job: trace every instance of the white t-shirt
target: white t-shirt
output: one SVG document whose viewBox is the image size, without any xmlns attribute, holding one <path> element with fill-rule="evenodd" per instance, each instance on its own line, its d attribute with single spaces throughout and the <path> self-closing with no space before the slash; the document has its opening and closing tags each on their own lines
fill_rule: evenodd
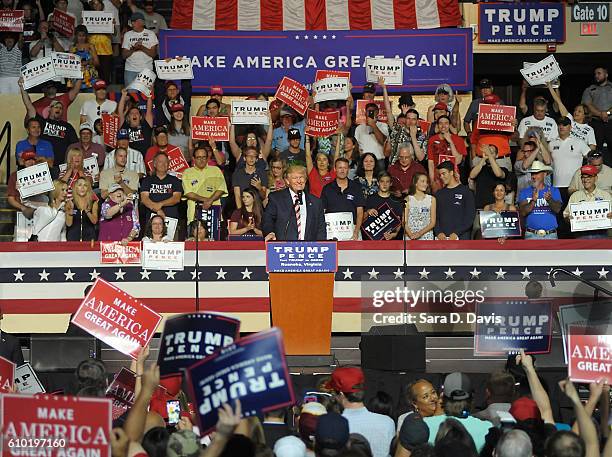
<svg viewBox="0 0 612 457">
<path fill-rule="evenodd" d="M 84 101 L 80 111 L 80 115 L 87 116 L 87 121 L 92 127 L 97 119 L 100 118 L 103 113 L 107 113 L 109 114 L 115 112 L 117 106 L 117 102 L 110 100 L 105 100 L 100 106 L 95 99 Z"/>
<path fill-rule="evenodd" d="M 370 152 L 374 154 L 379 160 L 384 159 L 384 154 L 383 145 L 378 142 L 371 128 L 367 124 L 362 124 L 357 127 L 355 131 L 355 137 L 357 140 L 361 149 L 362 153 Z M 388 126 L 386 123 L 378 122 L 376 124 L 380 131 L 388 138 Z"/>
<path fill-rule="evenodd" d="M 101 0 L 104 5 L 103 11 L 107 12 L 111 12 L 113 15 L 113 19 L 115 20 L 115 24 L 119 25 L 120 21 L 119 12 L 117 8 L 112 2 L 111 0 Z M 112 36 L 112 44 L 119 44 L 121 41 L 119 27 L 115 27 L 115 32 Z"/>
<path fill-rule="evenodd" d="M 542 129 L 545 135 L 546 140 L 550 142 L 552 140 L 559 137 L 558 130 L 556 122 L 551 118 L 547 116 L 542 120 L 538 120 L 533 115 L 522 119 L 517 129 L 519 134 L 520 138 L 524 138 L 528 129 L 531 127 L 538 127 Z"/>
<path fill-rule="evenodd" d="M 41 206 L 36 209 L 33 216 L 34 225 L 33 234 L 38 235 L 38 241 L 66 241 L 66 221 L 64 209 L 59 210 L 46 206 Z"/>
<path fill-rule="evenodd" d="M 126 165 L 126 169 L 146 176 L 146 171 L 143 157 L 141 152 L 134 149 L 128 147 L 127 161 Z M 113 168 L 115 165 L 115 161 L 114 157 L 115 149 L 106 154 L 104 168 L 105 169 Z"/>
<path fill-rule="evenodd" d="M 579 139 L 583 141 L 589 145 L 596 145 L 596 140 L 594 130 L 590 125 L 577 123 L 573 118 L 572 114 L 568 113 L 567 117 L 571 120 L 572 124 L 572 128 L 570 134 L 573 137 Z"/>
<path fill-rule="evenodd" d="M 557 138 L 549 143 L 549 147 L 553 161 L 552 165 L 553 169 L 553 187 L 568 187 L 576 170 L 582 166 L 583 157 L 585 157 L 590 150 L 589 146 L 583 141 L 570 136 L 564 140 Z"/>
<path fill-rule="evenodd" d="M 157 37 L 151 30 L 144 29 L 143 31 L 139 33 L 132 30 L 126 32 L 123 39 L 122 48 L 125 49 L 129 49 L 138 42 L 142 43 L 144 47 L 151 48 L 159 43 Z M 139 72 L 145 68 L 153 70 L 153 58 L 147 55 L 145 52 L 137 51 L 125 60 L 125 70 L 128 71 Z"/>
</svg>

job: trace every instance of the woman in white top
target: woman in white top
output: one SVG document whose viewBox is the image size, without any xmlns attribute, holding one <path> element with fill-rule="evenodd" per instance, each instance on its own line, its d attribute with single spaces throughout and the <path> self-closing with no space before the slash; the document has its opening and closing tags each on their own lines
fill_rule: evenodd
<svg viewBox="0 0 612 457">
<path fill-rule="evenodd" d="M 553 88 L 551 81 L 546 84 L 554 100 L 558 105 L 560 114 L 570 119 L 572 127 L 570 135 L 585 142 L 593 151 L 597 148 L 594 130 L 588 123 L 590 119 L 590 115 L 589 108 L 584 104 L 580 104 L 576 105 L 572 114 L 571 115 L 563 103 L 558 89 Z"/>
<path fill-rule="evenodd" d="M 152 241 L 156 242 L 161 241 L 172 241 L 168 238 L 167 227 L 165 223 L 164 218 L 158 215 L 154 215 L 149 221 L 146 226 L 144 235 L 141 241 Z"/>
<path fill-rule="evenodd" d="M 66 218 L 64 210 L 65 200 L 67 195 L 68 187 L 67 183 L 57 180 L 53 182 L 54 188 L 49 195 L 49 205 L 38 207 L 34 213 L 33 217 L 34 225 L 33 234 L 37 236 L 37 241 L 66 241 Z"/>
<path fill-rule="evenodd" d="M 429 188 L 429 183 L 427 175 L 420 173 L 416 173 L 413 178 L 408 197 L 406 198 L 405 231 L 407 238 L 413 240 L 434 240 L 433 230 L 436 220 L 436 199 L 427 192 Z"/>
</svg>

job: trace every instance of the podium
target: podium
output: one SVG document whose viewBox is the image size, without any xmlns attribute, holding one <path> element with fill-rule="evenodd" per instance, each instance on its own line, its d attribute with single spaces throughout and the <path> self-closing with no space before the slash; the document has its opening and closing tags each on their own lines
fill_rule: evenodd
<svg viewBox="0 0 612 457">
<path fill-rule="evenodd" d="M 331 347 L 331 327 L 332 323 L 334 275 L 337 270 L 337 242 L 317 242 L 289 241 L 287 242 L 266 242 L 266 262 L 269 275 L 269 286 L 271 309 L 271 323 L 282 330 L 286 354 L 290 356 L 319 355 L 329 355 Z"/>
</svg>

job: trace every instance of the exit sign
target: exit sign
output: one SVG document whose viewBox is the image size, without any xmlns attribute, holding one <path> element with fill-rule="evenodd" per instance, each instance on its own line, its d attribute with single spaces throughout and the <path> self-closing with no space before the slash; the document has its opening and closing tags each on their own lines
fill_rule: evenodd
<svg viewBox="0 0 612 457">
<path fill-rule="evenodd" d="M 580 35 L 583 36 L 598 36 L 598 23 L 594 22 L 589 22 L 585 23 L 581 23 L 581 28 Z"/>
</svg>

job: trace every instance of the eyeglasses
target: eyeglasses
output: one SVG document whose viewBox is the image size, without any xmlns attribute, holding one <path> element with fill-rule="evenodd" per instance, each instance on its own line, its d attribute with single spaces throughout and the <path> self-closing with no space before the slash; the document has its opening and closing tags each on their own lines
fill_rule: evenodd
<svg viewBox="0 0 612 457">
<path fill-rule="evenodd" d="M 208 157 L 204 156 L 194 156 L 195 161 L 196 160 L 205 159 Z"/>
<path fill-rule="evenodd" d="M 535 149 L 523 149 L 524 152 L 531 152 L 535 151 Z"/>
</svg>

